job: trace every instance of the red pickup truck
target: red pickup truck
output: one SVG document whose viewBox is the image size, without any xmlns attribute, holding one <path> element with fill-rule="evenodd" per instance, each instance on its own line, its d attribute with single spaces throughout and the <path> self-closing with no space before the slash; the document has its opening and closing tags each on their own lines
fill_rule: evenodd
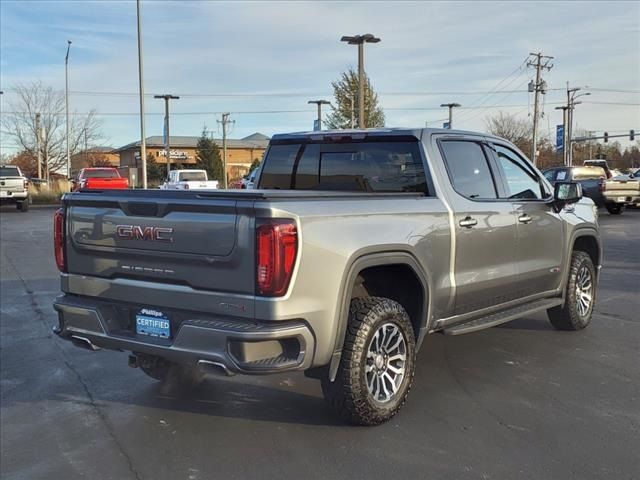
<svg viewBox="0 0 640 480">
<path fill-rule="evenodd" d="M 128 179 L 121 177 L 116 168 L 98 167 L 80 169 L 77 179 L 72 180 L 73 184 L 72 191 L 77 191 L 81 189 L 125 189 L 129 188 Z"/>
</svg>

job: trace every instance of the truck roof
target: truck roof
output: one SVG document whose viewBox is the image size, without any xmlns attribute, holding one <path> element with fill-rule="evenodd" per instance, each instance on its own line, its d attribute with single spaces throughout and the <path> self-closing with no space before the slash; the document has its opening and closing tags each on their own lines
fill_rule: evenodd
<svg viewBox="0 0 640 480">
<path fill-rule="evenodd" d="M 367 137 L 389 137 L 412 136 L 417 138 L 421 138 L 425 135 L 436 134 L 459 134 L 498 138 L 489 134 L 462 130 L 456 130 L 436 128 L 392 128 L 383 127 L 379 128 L 357 129 L 330 130 L 314 131 L 297 132 L 277 134 L 272 136 L 272 141 L 299 140 L 306 138 L 318 140 L 325 136 L 338 136 L 351 137 L 354 139 L 363 139 Z"/>
</svg>

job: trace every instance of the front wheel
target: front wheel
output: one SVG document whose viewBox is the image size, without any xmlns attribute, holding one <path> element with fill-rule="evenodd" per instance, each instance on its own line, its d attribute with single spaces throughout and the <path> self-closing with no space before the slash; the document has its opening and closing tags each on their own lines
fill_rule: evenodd
<svg viewBox="0 0 640 480">
<path fill-rule="evenodd" d="M 581 251 L 573 251 L 568 280 L 565 289 L 565 305 L 552 308 L 547 311 L 550 322 L 557 330 L 580 330 L 588 326 L 591 320 L 596 296 L 596 271 L 590 256 L 586 253 Z"/>
<path fill-rule="evenodd" d="M 612 204 L 610 203 L 605 205 L 606 208 L 609 213 L 614 215 L 621 214 L 624 210 L 626 205 L 622 204 Z"/>
<path fill-rule="evenodd" d="M 389 420 L 397 413 L 404 403 L 413 382 L 415 365 L 415 338 L 413 328 L 408 315 L 400 304 L 390 299 L 377 297 L 354 298 L 351 303 L 345 342 L 335 381 L 331 382 L 327 376 L 322 379 L 322 388 L 325 398 L 344 420 L 360 425 L 377 425 Z"/>
</svg>

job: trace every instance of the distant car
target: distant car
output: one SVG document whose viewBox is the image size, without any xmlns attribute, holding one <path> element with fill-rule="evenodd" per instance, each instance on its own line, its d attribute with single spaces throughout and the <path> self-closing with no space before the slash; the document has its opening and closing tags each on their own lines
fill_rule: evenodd
<svg viewBox="0 0 640 480">
<path fill-rule="evenodd" d="M 169 172 L 169 176 L 159 188 L 165 190 L 187 190 L 210 189 L 219 189 L 219 182 L 216 180 L 208 180 L 207 172 L 204 170 L 186 169 L 184 170 L 173 170 Z"/>
<path fill-rule="evenodd" d="M 15 203 L 18 210 L 24 212 L 28 211 L 29 207 L 28 179 L 22 173 L 18 166 L 12 165 L 0 165 L 0 204 L 11 203 Z"/>
<path fill-rule="evenodd" d="M 81 169 L 76 179 L 72 179 L 72 191 L 77 191 L 83 189 L 96 189 L 100 190 L 109 189 L 125 189 L 129 188 L 128 179 L 120 176 L 119 172 L 116 168 L 102 167 L 93 167 Z"/>
<path fill-rule="evenodd" d="M 248 176 L 243 178 L 241 181 L 241 185 L 240 188 L 243 189 L 254 189 L 258 171 L 258 168 L 257 168 L 250 172 Z"/>
<path fill-rule="evenodd" d="M 604 195 L 608 211 L 613 214 L 619 214 L 623 212 L 626 206 L 632 206 L 636 207 L 640 206 L 640 169 L 626 175 L 619 175 L 605 182 L 603 194 Z"/>
</svg>

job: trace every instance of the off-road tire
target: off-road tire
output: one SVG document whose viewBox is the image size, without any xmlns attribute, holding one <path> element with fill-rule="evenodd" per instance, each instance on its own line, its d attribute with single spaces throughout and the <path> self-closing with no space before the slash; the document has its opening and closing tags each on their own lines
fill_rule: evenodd
<svg viewBox="0 0 640 480">
<path fill-rule="evenodd" d="M 26 199 L 25 200 L 17 202 L 16 207 L 18 210 L 24 213 L 29 211 L 29 201 L 30 200 Z"/>
<path fill-rule="evenodd" d="M 573 251 L 572 256 L 568 279 L 565 288 L 565 301 L 564 306 L 558 306 L 547 310 L 549 320 L 553 327 L 558 330 L 567 330 L 572 331 L 584 329 L 589 325 L 592 316 L 596 298 L 596 271 L 590 256 L 586 253 L 582 251 Z M 583 267 L 587 268 L 591 275 L 591 281 L 593 285 L 592 292 L 592 298 L 589 309 L 585 315 L 581 315 L 577 306 L 577 293 L 576 285 L 578 274 Z"/>
<path fill-rule="evenodd" d="M 610 214 L 617 215 L 622 213 L 625 209 L 625 205 L 623 204 L 613 204 L 609 203 L 605 205 L 605 207 Z"/>
<path fill-rule="evenodd" d="M 354 298 L 351 302 L 345 341 L 335 381 L 331 382 L 328 375 L 321 379 L 322 389 L 325 398 L 343 420 L 353 424 L 370 426 L 380 424 L 392 418 L 404 404 L 408 393 L 413 383 L 415 366 L 415 335 L 409 316 L 400 304 L 390 299 L 379 297 L 366 297 L 362 298 Z M 396 393 L 386 404 L 377 402 L 367 388 L 365 373 L 367 351 L 378 328 L 386 323 L 392 323 L 398 327 L 405 340 L 406 349 L 405 374 Z"/>
</svg>

